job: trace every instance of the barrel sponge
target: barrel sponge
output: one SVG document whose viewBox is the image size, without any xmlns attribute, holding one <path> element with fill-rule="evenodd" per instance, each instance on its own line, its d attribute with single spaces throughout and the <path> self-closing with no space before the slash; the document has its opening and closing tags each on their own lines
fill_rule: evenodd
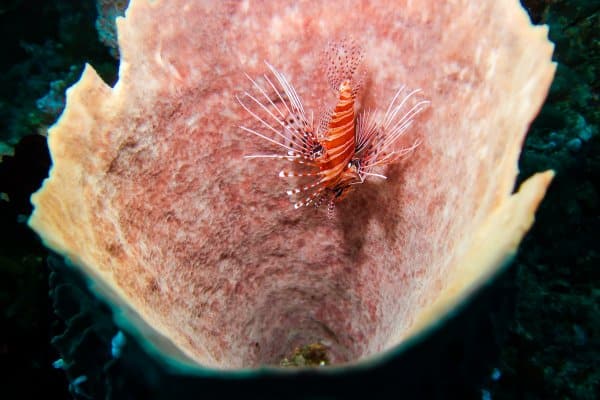
<svg viewBox="0 0 600 400">
<path fill-rule="evenodd" d="M 158 335 L 146 334 L 149 342 L 165 340 L 199 366 L 218 369 L 250 368 L 280 361 L 299 346 L 320 342 L 333 363 L 360 361 L 395 347 L 440 320 L 493 274 L 515 252 L 552 177 L 551 171 L 533 175 L 513 194 L 520 150 L 528 127 L 544 101 L 555 70 L 546 26 L 533 26 L 518 1 L 423 0 L 345 1 L 338 4 L 327 1 L 222 2 L 175 0 L 132 0 L 124 18 L 117 19 L 120 62 L 119 79 L 114 88 L 105 84 L 88 64 L 80 80 L 67 91 L 67 108 L 47 136 L 54 165 L 42 188 L 31 197 L 35 208 L 29 222 L 45 243 L 68 259 Z M 385 108 L 401 84 L 420 89 L 431 105 L 412 125 L 410 135 L 422 142 L 410 157 L 384 171 L 389 179 L 366 182 L 341 203 L 330 221 L 321 210 L 293 209 L 284 193 L 290 183 L 276 177 L 283 161 L 243 159 L 256 148 L 257 139 L 239 128 L 254 123 L 234 98 L 249 86 L 247 78 L 264 75 L 266 59 L 294 84 L 307 110 L 317 110 L 331 96 L 324 73 L 318 66 L 319 54 L 330 40 L 350 36 L 365 48 L 366 82 L 360 108 Z"/>
</svg>

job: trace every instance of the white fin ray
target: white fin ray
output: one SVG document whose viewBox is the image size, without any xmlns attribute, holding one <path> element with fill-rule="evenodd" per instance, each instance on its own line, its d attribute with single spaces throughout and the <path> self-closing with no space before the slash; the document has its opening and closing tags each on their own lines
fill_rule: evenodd
<svg viewBox="0 0 600 400">
<path fill-rule="evenodd" d="M 285 77 L 270 64 L 265 62 L 274 79 L 270 78 L 266 73 L 263 77 L 266 83 L 263 88 L 257 81 L 246 75 L 256 91 L 256 96 L 245 90 L 240 97 L 236 97 L 241 106 L 258 122 L 261 128 L 260 130 L 244 126 L 240 128 L 274 144 L 285 150 L 294 152 L 309 158 L 318 142 L 314 136 L 312 122 L 308 120 L 301 99 L 294 88 Z M 275 95 L 274 100 L 266 91 L 271 89 Z"/>
<path fill-rule="evenodd" d="M 371 172 L 373 168 L 390 164 L 409 154 L 421 143 L 416 139 L 411 146 L 399 149 L 395 149 L 398 140 L 405 135 L 417 115 L 430 103 L 426 100 L 419 100 L 406 110 L 408 102 L 417 94 L 421 92 L 419 88 L 406 93 L 404 85 L 397 90 L 384 115 L 378 124 L 375 114 L 368 110 L 358 116 L 356 136 L 357 145 L 356 156 L 360 159 L 361 175 L 385 178 L 385 176 Z"/>
</svg>

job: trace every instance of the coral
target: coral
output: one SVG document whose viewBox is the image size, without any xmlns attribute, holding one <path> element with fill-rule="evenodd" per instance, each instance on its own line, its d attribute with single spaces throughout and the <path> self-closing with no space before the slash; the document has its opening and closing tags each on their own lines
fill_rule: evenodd
<svg viewBox="0 0 600 400">
<path fill-rule="evenodd" d="M 597 269 L 600 258 L 597 250 L 597 240 L 600 224 L 598 213 L 600 186 L 600 138 L 597 131 L 600 123 L 598 81 L 600 46 L 600 33 L 597 27 L 600 21 L 598 5 L 585 0 L 525 1 L 539 4 L 535 19 L 550 26 L 550 40 L 556 43 L 555 58 L 559 66 L 546 104 L 530 130 L 520 162 L 521 173 L 526 176 L 536 170 L 552 168 L 557 174 L 548 197 L 541 208 L 530 239 L 525 241 L 515 266 L 515 279 L 519 289 L 516 318 L 502 356 L 503 379 L 494 384 L 494 398 L 513 398 L 516 392 L 538 398 L 570 398 L 595 399 L 600 387 L 600 371 L 595 367 L 600 349 L 592 338 L 597 337 L 600 328 Z"/>
<path fill-rule="evenodd" d="M 296 348 L 290 356 L 288 360 L 287 356 L 280 363 L 281 366 L 292 366 L 296 367 L 301 366 L 321 366 L 328 365 L 329 361 L 327 357 L 327 348 L 319 343 L 311 343 L 300 348 Z"/>
<path fill-rule="evenodd" d="M 128 0 L 97 0 L 96 5 L 98 16 L 95 23 L 98 33 L 100 41 L 108 47 L 113 57 L 118 58 L 118 48 L 116 28 L 116 18 L 123 16 L 128 4 Z"/>
<path fill-rule="evenodd" d="M 94 6 L 85 3 L 59 2 L 46 2 L 42 4 L 32 0 L 15 1 L 12 7 L 3 8 L 0 14 L 0 40 L 3 50 L 3 57 L 0 63 L 0 70 L 4 79 L 0 89 L 0 154 L 12 154 L 12 149 L 23 136 L 34 133 L 45 133 L 49 125 L 57 118 L 64 106 L 64 90 L 75 82 L 81 73 L 81 58 L 86 59 L 93 63 L 104 78 L 112 82 L 115 75 L 114 61 L 101 46 L 97 46 L 96 34 L 93 28 Z"/>
<path fill-rule="evenodd" d="M 15 147 L 14 155 L 3 157 L 0 167 L 0 221 L 2 221 L 0 232 L 0 324 L 3 328 L 0 334 L 0 345 L 2 349 L 2 361 L 7 367 L 2 375 L 3 397 L 21 396 L 27 398 L 41 398 L 52 392 L 59 398 L 66 396 L 66 391 L 60 389 L 65 383 L 60 373 L 51 369 L 50 364 L 55 356 L 55 352 L 48 345 L 49 334 L 54 331 L 52 320 L 49 316 L 47 304 L 48 276 L 44 261 L 46 252 L 33 233 L 24 222 L 32 209 L 29 199 L 31 192 L 35 190 L 46 176 L 50 161 L 45 138 L 38 135 L 24 137 Z M 35 385 L 27 384 L 34 381 Z"/>
<path fill-rule="evenodd" d="M 512 254 L 533 220 L 533 214 L 553 175 L 549 172 L 534 175 L 512 194 L 524 133 L 543 102 L 554 73 L 546 27 L 533 27 L 517 1 L 455 2 L 350 2 L 343 12 L 327 3 L 307 2 L 267 3 L 259 10 L 246 4 L 172 1 L 132 1 L 124 19 L 117 19 L 121 59 L 118 83 L 111 88 L 87 65 L 79 82 L 68 91 L 66 110 L 47 136 L 54 166 L 42 189 L 32 199 L 36 208 L 29 222 L 47 244 L 79 266 L 150 343 L 169 357 L 201 367 L 236 369 L 278 362 L 294 350 L 315 342 L 327 347 L 327 359 L 334 363 L 361 360 L 383 352 L 422 333 L 452 311 L 458 303 L 489 279 Z M 252 123 L 234 100 L 234 94 L 246 85 L 245 73 L 255 77 L 264 72 L 263 60 L 270 60 L 294 82 L 309 109 L 314 109 L 330 94 L 315 60 L 329 39 L 346 34 L 349 25 L 365 46 L 369 83 L 360 107 L 382 105 L 402 82 L 421 87 L 432 105 L 413 132 L 424 141 L 417 152 L 404 164 L 389 168 L 385 184 L 367 184 L 338 209 L 337 217 L 329 222 L 318 212 L 291 210 L 284 196 L 285 183 L 265 175 L 266 164 L 250 163 L 242 158 L 256 143 L 237 126 Z M 149 329 L 166 336 L 186 357 L 165 346 Z"/>
</svg>

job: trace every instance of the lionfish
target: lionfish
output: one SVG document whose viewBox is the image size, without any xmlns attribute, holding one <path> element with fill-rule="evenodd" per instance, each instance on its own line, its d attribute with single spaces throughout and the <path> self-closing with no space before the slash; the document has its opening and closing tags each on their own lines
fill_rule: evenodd
<svg viewBox="0 0 600 400">
<path fill-rule="evenodd" d="M 258 124 L 257 130 L 244 125 L 240 128 L 277 146 L 282 153 L 246 155 L 249 159 L 264 158 L 287 160 L 304 167 L 301 171 L 280 170 L 279 176 L 283 178 L 298 178 L 304 180 L 303 184 L 288 190 L 286 194 L 292 197 L 295 209 L 313 204 L 318 207 L 326 201 L 330 218 L 336 205 L 357 185 L 364 182 L 367 177 L 387 179 L 385 175 L 375 172 L 377 168 L 396 162 L 419 146 L 419 140 L 415 140 L 411 146 L 397 149 L 396 145 L 399 138 L 404 135 L 418 113 L 422 111 L 429 102 L 421 99 L 408 108 L 409 102 L 421 89 L 409 91 L 403 86 L 398 90 L 381 119 L 373 112 L 365 111 L 356 117 L 355 104 L 361 89 L 364 75 L 361 67 L 364 51 L 354 40 L 345 40 L 329 43 L 323 54 L 324 66 L 328 82 L 336 97 L 336 104 L 322 115 L 316 127 L 312 115 L 309 121 L 299 95 L 284 75 L 266 61 L 265 63 L 271 74 L 263 74 L 263 85 L 246 75 L 255 90 L 255 95 L 246 90 L 237 100 Z"/>
</svg>

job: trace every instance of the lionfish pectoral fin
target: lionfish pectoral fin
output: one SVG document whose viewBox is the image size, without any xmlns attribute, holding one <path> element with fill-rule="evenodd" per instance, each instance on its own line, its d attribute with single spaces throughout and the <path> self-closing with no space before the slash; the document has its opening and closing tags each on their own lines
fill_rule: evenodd
<svg viewBox="0 0 600 400">
<path fill-rule="evenodd" d="M 358 155 L 366 149 L 372 142 L 373 138 L 377 136 L 379 128 L 374 113 L 369 110 L 364 110 L 357 118 L 356 129 L 355 133 L 356 139 L 356 154 Z"/>
<path fill-rule="evenodd" d="M 385 113 L 381 119 L 376 120 L 372 114 L 367 112 L 359 117 L 357 129 L 357 154 L 364 175 L 384 178 L 386 176 L 372 172 L 374 168 L 395 163 L 412 152 L 420 143 L 418 137 L 410 146 L 397 149 L 400 138 L 404 136 L 414 121 L 415 117 L 427 107 L 430 101 L 422 99 L 417 99 L 416 95 L 422 90 L 418 89 L 408 91 L 405 86 L 401 86 L 396 92 Z"/>
<path fill-rule="evenodd" d="M 252 91 L 245 91 L 240 95 L 236 96 L 237 101 L 242 107 L 256 122 L 257 127 L 240 126 L 241 129 L 257 136 L 288 151 L 294 151 L 309 157 L 312 150 L 312 141 L 315 141 L 312 124 L 307 118 L 301 100 L 296 91 L 285 76 L 268 63 L 266 63 L 271 73 L 263 75 L 260 83 L 246 75 L 252 85 Z"/>
<path fill-rule="evenodd" d="M 320 203 L 322 195 L 326 188 L 318 183 L 314 183 L 312 184 L 297 188 L 286 191 L 286 193 L 290 198 L 290 200 L 294 203 L 294 207 L 297 208 L 313 204 L 317 207 Z"/>
</svg>

